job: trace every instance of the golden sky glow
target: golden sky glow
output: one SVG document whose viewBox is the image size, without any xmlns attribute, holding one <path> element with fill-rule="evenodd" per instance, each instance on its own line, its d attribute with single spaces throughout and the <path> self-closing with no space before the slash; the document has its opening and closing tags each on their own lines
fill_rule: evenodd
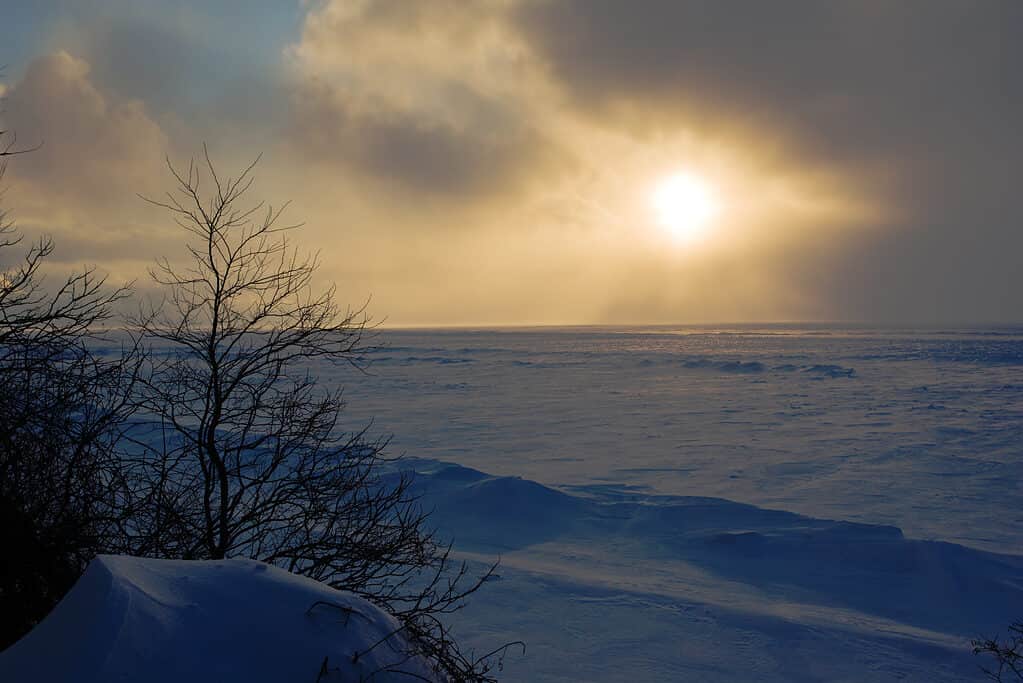
<svg viewBox="0 0 1023 683">
<path fill-rule="evenodd" d="M 321 254 L 324 280 L 336 280 L 343 297 L 391 325 L 687 322 L 923 318 L 1009 319 L 1023 314 L 1004 292 L 1014 276 L 1007 255 L 1021 238 L 1008 227 L 1006 178 L 1019 159 L 1019 136 L 1007 136 L 1019 89 L 1000 77 L 1014 44 L 988 40 L 1014 9 L 997 1 L 965 23 L 961 4 L 937 2 L 925 14 L 858 3 L 740 3 L 732 8 L 652 0 L 638 13 L 631 3 L 527 0 L 409 3 L 386 0 L 340 0 L 287 4 L 260 12 L 246 6 L 108 1 L 19 17 L 28 33 L 5 76 L 5 126 L 44 148 L 11 164 L 5 201 L 26 231 L 50 231 L 65 264 L 97 263 L 119 280 L 145 282 L 145 265 L 157 256 L 181 254 L 180 235 L 171 223 L 136 198 L 168 186 L 163 157 L 183 163 L 206 141 L 225 170 L 263 154 L 254 191 L 272 203 L 291 199 L 290 217 L 305 224 L 297 240 Z M 919 65 L 903 72 L 883 56 L 894 54 Z M 976 45 L 970 57 L 945 49 L 950 43 Z M 962 240 L 963 229 L 983 232 L 984 239 Z M 970 288 L 949 290 L 949 272 Z M 242 30 L 235 15 L 242 9 L 252 14 Z M 863 35 L 871 36 L 872 52 L 859 50 Z M 963 121 L 985 121 L 964 133 Z M 940 104 L 918 109 L 924 97 Z"/>
</svg>

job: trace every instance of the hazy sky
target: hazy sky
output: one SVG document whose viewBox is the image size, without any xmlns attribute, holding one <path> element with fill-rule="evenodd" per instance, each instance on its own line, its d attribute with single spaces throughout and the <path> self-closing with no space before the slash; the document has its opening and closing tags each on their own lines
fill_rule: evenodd
<svg viewBox="0 0 1023 683">
<path fill-rule="evenodd" d="M 45 141 L 43 148 L 10 164 L 3 201 L 26 232 L 53 234 L 60 264 L 92 263 L 145 289 L 145 266 L 157 255 L 180 255 L 182 237 L 171 221 L 135 196 L 170 188 L 163 157 L 184 163 L 207 142 L 224 173 L 263 153 L 253 198 L 291 202 L 290 218 L 305 223 L 297 239 L 322 255 L 324 280 L 336 280 L 342 297 L 392 324 L 678 323 L 741 321 L 856 320 L 896 322 L 1023 321 L 1023 3 L 1018 0 L 387 0 L 171 2 L 167 1 L 14 1 L 3 5 L 4 124 L 26 144 Z M 679 240 L 659 219 L 651 198 L 661 181 L 680 172 L 699 180 L 717 207 L 699 240 Z"/>
</svg>

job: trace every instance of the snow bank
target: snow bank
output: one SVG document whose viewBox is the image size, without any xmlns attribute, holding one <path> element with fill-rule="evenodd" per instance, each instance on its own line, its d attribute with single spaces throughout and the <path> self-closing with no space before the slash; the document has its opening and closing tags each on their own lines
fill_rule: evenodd
<svg viewBox="0 0 1023 683">
<path fill-rule="evenodd" d="M 0 656 L 0 680 L 11 683 L 146 681 L 150 683 L 193 683 L 213 680 L 223 683 L 436 680 L 426 661 L 402 654 L 407 644 L 393 618 L 360 598 L 260 562 L 236 559 L 221 561 L 178 561 L 102 556 L 94 560 L 76 585 L 40 625 Z"/>
<path fill-rule="evenodd" d="M 576 485 L 566 492 L 518 477 L 494 477 L 464 466 L 424 459 L 411 459 L 405 463 L 417 469 L 416 492 L 432 512 L 431 521 L 462 550 L 484 552 L 503 551 L 503 566 L 522 565 L 531 548 L 545 555 L 545 570 L 551 570 L 552 556 L 563 555 L 566 576 L 585 579 L 573 555 L 582 546 L 597 554 L 604 569 L 628 552 L 631 572 L 644 565 L 646 578 L 666 573 L 669 566 L 700 567 L 721 581 L 714 596 L 704 591 L 701 600 L 731 603 L 735 582 L 754 587 L 772 600 L 844 608 L 913 628 L 933 630 L 959 637 L 967 653 L 966 641 L 977 634 L 993 633 L 1019 617 L 1023 603 L 1023 556 L 993 553 L 951 543 L 906 537 L 898 527 L 818 518 L 710 497 L 655 495 L 636 490 L 618 490 L 601 485 Z M 639 579 L 631 574 L 623 585 L 635 586 Z M 753 602 L 742 607 L 755 610 Z"/>
</svg>

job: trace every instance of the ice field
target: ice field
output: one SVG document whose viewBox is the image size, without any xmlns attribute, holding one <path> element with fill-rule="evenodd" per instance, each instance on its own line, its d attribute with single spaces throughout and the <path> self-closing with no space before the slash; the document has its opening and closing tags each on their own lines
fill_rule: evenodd
<svg viewBox="0 0 1023 683">
<path fill-rule="evenodd" d="M 460 617 L 463 633 L 480 647 L 520 638 L 528 643 L 527 654 L 508 658 L 506 680 L 984 680 L 968 639 L 998 632 L 1023 613 L 1023 329 L 892 329 L 774 326 L 765 328 L 592 328 L 378 332 L 368 376 L 340 369 L 328 379 L 345 384 L 352 427 L 371 420 L 376 434 L 394 434 L 390 451 L 406 453 L 439 528 L 473 562 L 501 556 L 500 580 L 488 585 Z"/>
</svg>

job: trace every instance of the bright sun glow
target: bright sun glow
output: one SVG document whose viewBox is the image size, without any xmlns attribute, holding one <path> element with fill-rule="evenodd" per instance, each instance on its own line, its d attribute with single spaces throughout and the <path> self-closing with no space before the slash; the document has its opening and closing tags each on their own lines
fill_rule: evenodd
<svg viewBox="0 0 1023 683">
<path fill-rule="evenodd" d="M 687 242 L 691 242 L 704 237 L 721 209 L 714 189 L 702 179 L 689 173 L 677 173 L 661 180 L 655 187 L 651 197 L 651 202 L 659 223 L 677 239 Z"/>
</svg>

